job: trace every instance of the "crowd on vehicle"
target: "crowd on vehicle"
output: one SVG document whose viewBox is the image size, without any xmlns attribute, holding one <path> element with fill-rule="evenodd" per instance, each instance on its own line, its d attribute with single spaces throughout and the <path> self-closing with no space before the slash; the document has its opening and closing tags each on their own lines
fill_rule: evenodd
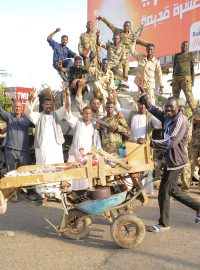
<svg viewBox="0 0 200 270">
<path fill-rule="evenodd" d="M 164 87 L 160 62 L 154 55 L 155 45 L 149 41 L 142 40 L 143 25 L 136 32 L 132 30 L 130 21 L 125 21 L 121 30 L 104 17 L 100 15 L 97 19 L 107 25 L 113 33 L 112 42 L 104 43 L 100 41 L 100 31 L 94 31 L 93 22 L 88 21 L 86 25 L 87 31 L 81 34 L 78 46 L 79 56 L 67 47 L 68 35 L 62 35 L 60 43 L 53 39 L 54 35 L 60 31 L 60 27 L 47 36 L 47 41 L 53 50 L 53 66 L 63 80 L 64 103 L 59 109 L 55 109 L 54 99 L 52 95 L 43 96 L 40 100 L 41 110 L 36 109 L 39 101 L 39 93 L 37 89 L 31 90 L 23 115 L 22 110 L 22 102 L 15 100 L 13 104 L 13 114 L 0 107 L 0 116 L 6 122 L 7 126 L 1 133 L 6 132 L 4 151 L 4 158 L 7 172 L 15 170 L 20 166 L 31 165 L 29 135 L 29 128 L 34 126 L 34 144 L 36 164 L 40 165 L 73 162 L 91 153 L 92 147 L 101 148 L 110 154 L 122 158 L 126 155 L 124 142 L 129 141 L 142 144 L 148 141 L 152 150 L 152 156 L 155 166 L 152 178 L 161 180 L 158 198 L 160 213 L 159 223 L 148 229 L 153 232 L 169 230 L 169 212 L 171 196 L 195 211 L 195 222 L 200 221 L 200 201 L 194 199 L 188 195 L 195 168 L 200 157 L 200 109 L 193 96 L 192 89 L 195 77 L 194 68 L 194 60 L 187 41 L 182 41 L 180 53 L 175 54 L 173 62 L 172 96 L 167 99 L 163 108 L 158 107 L 155 93 L 157 85 L 161 96 L 164 91 Z M 137 73 L 134 81 L 138 88 L 138 93 L 135 100 L 137 104 L 137 110 L 124 108 L 118 98 L 118 94 L 127 84 L 129 69 L 129 58 L 131 54 L 138 63 Z M 72 181 L 71 188 L 80 194 L 89 188 L 88 179 Z M 191 111 L 190 119 L 185 115 L 184 106 L 179 106 L 179 98 L 181 90 L 184 92 L 187 103 Z M 63 154 L 63 145 L 66 137 L 69 133 L 73 135 L 66 161 Z M 146 54 L 137 53 L 139 45 L 146 48 Z M 107 51 L 107 57 L 101 60 L 101 47 Z M 182 186 L 178 186 L 178 179 L 182 179 Z M 63 126 L 67 125 L 67 131 L 63 132 Z M 55 190 L 56 195 L 59 199 L 59 190 Z M 33 190 L 30 190 L 30 195 L 33 195 Z M 17 200 L 17 193 L 14 198 Z"/>
</svg>

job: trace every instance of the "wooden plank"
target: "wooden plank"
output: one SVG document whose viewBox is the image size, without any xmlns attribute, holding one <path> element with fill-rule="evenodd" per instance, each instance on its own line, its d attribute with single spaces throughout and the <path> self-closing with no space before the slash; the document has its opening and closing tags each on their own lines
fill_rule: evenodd
<svg viewBox="0 0 200 270">
<path fill-rule="evenodd" d="M 142 188 L 142 185 L 139 175 L 135 174 L 129 174 L 130 178 L 131 178 L 137 192 L 138 191 Z M 146 192 L 145 191 L 144 189 L 141 193 L 142 198 L 142 202 L 144 205 L 148 203 L 148 196 Z"/>
<path fill-rule="evenodd" d="M 88 178 L 90 182 L 90 186 L 92 186 L 92 178 L 101 178 L 102 182 L 102 186 L 106 184 L 106 176 L 115 175 L 124 175 L 128 173 L 133 173 L 140 172 L 153 169 L 153 163 L 150 159 L 150 149 L 148 144 L 139 145 L 135 143 L 130 142 L 126 143 L 127 147 L 127 151 L 128 155 L 126 159 L 120 160 L 116 158 L 104 151 L 102 149 L 98 150 L 101 161 L 99 166 L 92 166 L 92 155 L 89 162 L 86 167 L 76 168 L 72 168 L 73 163 L 54 164 L 46 165 L 38 165 L 22 166 L 17 170 L 20 171 L 29 169 L 44 168 L 50 166 L 61 166 L 66 168 L 65 170 L 51 173 L 47 173 L 42 175 L 19 176 L 13 177 L 5 177 L 0 180 L 0 189 L 23 187 L 31 186 L 39 184 L 44 184 L 58 182 L 67 182 L 72 180 Z M 103 160 L 105 156 L 112 161 L 117 162 L 115 163 L 119 164 L 112 168 L 105 166 Z M 125 161 L 129 163 L 128 166 Z M 95 153 L 95 150 L 92 152 Z"/>
<path fill-rule="evenodd" d="M 52 174 L 35 175 L 27 176 L 9 177 L 5 177 L 0 180 L 0 190 L 3 189 L 10 188 L 31 186 L 39 184 L 51 183 L 56 182 L 66 182 L 72 180 L 88 178 L 87 172 L 85 167 L 81 168 L 71 169 L 59 172 L 51 173 Z M 122 174 L 123 175 L 127 174 L 127 169 L 119 168 L 114 168 L 104 167 L 105 175 L 105 176 L 116 175 Z M 132 166 L 128 173 L 142 172 L 146 170 L 151 170 L 152 168 L 152 164 L 141 164 L 136 166 Z M 92 169 L 92 177 L 100 178 L 98 166 L 93 166 Z"/>
<path fill-rule="evenodd" d="M 99 155 L 99 168 L 98 166 L 99 172 L 99 176 L 102 186 L 106 186 L 106 179 L 105 174 L 104 161 L 104 157 L 101 155 Z"/>
<path fill-rule="evenodd" d="M 93 170 L 92 163 L 92 155 L 89 155 L 87 161 L 87 176 L 89 183 L 89 188 L 92 189 L 93 187 L 93 173 L 92 168 Z"/>
<path fill-rule="evenodd" d="M 124 161 L 117 158 L 106 152 L 102 149 L 99 149 L 98 152 L 99 154 L 104 156 L 105 157 L 106 157 L 110 160 L 115 162 L 121 166 L 122 167 L 128 170 L 130 170 L 131 167 L 127 165 Z"/>
</svg>

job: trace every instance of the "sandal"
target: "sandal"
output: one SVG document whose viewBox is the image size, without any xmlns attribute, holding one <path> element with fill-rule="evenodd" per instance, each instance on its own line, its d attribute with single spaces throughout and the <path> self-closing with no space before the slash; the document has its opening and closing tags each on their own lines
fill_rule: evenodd
<svg viewBox="0 0 200 270">
<path fill-rule="evenodd" d="M 165 227 L 159 224 L 156 225 L 152 226 L 150 226 L 148 227 L 148 231 L 151 232 L 155 232 L 156 233 L 166 231 L 170 229 L 169 225 L 168 227 Z"/>
<path fill-rule="evenodd" d="M 195 217 L 195 223 L 196 223 L 200 222 L 200 214 L 197 214 Z"/>
</svg>

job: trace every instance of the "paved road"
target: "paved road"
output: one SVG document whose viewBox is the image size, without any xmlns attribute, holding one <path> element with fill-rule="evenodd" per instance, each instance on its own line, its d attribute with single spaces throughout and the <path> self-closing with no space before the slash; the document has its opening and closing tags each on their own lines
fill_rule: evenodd
<svg viewBox="0 0 200 270">
<path fill-rule="evenodd" d="M 22 201 L 18 203 L 9 203 L 7 213 L 0 217 L 0 230 L 14 231 L 15 237 L 0 236 L 0 270 L 16 270 L 20 269 L 33 270 L 54 270 L 87 270 L 159 270 L 200 269 L 200 224 L 195 224 L 193 211 L 172 199 L 171 204 L 171 231 L 156 234 L 147 232 L 144 240 L 140 246 L 133 249 L 126 250 L 116 247 L 110 236 L 110 227 L 103 218 L 97 217 L 93 219 L 94 222 L 91 233 L 87 239 L 79 241 L 73 241 L 56 235 L 49 226 L 38 214 L 35 209 L 39 209 L 58 226 L 62 213 L 59 204 L 55 203 L 47 203 L 47 205 L 40 207 L 30 207 L 26 202 Z M 156 195 L 150 198 L 148 206 L 141 207 L 136 212 L 137 216 L 141 218 L 145 225 L 154 225 L 159 213 L 158 209 Z M 200 198 L 200 191 L 195 190 L 194 196 Z"/>
</svg>

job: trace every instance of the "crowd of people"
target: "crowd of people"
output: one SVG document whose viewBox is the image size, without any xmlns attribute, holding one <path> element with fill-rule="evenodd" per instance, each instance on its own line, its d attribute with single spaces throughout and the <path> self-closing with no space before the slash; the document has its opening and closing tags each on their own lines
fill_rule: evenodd
<svg viewBox="0 0 200 270">
<path fill-rule="evenodd" d="M 179 177 L 185 167 L 189 168 L 185 188 L 189 189 L 196 163 L 200 155 L 200 111 L 193 97 L 192 88 L 194 81 L 194 59 L 188 49 L 188 42 L 184 41 L 181 46 L 181 52 L 174 56 L 172 90 L 173 96 L 167 99 L 164 109 L 157 107 L 155 95 L 156 91 L 156 79 L 158 82 L 159 92 L 162 96 L 164 89 L 160 60 L 154 56 L 155 44 L 140 39 L 143 29 L 142 25 L 136 32 L 131 31 L 131 21 L 125 21 L 122 29 L 116 27 L 103 16 L 96 18 L 106 24 L 113 31 L 113 42 L 100 43 L 100 31 L 95 32 L 93 22 L 89 21 L 86 26 L 86 32 L 81 34 L 78 46 L 79 56 L 67 47 L 68 35 L 61 36 L 61 43 L 56 42 L 53 38 L 55 34 L 59 32 L 59 27 L 46 38 L 53 51 L 53 66 L 64 80 L 64 87 L 65 97 L 63 106 L 57 110 L 54 109 L 54 100 L 50 97 L 44 97 L 41 102 L 43 111 L 35 111 L 35 106 L 38 101 L 38 93 L 33 89 L 29 95 L 25 110 L 25 116 L 22 112 L 22 105 L 20 101 L 14 101 L 12 114 L 0 108 L 0 115 L 7 124 L 7 130 L 4 154 L 7 172 L 15 169 L 20 166 L 30 164 L 29 141 L 29 126 L 35 126 L 34 143 L 36 164 L 52 164 L 64 162 L 62 146 L 64 142 L 63 125 L 68 124 L 73 133 L 73 138 L 68 155 L 68 163 L 79 159 L 80 153 L 85 157 L 91 150 L 93 145 L 113 155 L 119 155 L 119 145 L 127 141 L 132 141 L 141 144 L 148 140 L 156 156 L 157 151 L 162 155 L 165 163 L 159 191 L 160 220 L 158 224 L 149 228 L 150 231 L 157 232 L 169 229 L 169 208 L 171 196 L 196 211 L 195 218 L 196 222 L 200 221 L 200 202 L 192 198 L 177 186 Z M 129 70 L 129 58 L 131 54 L 138 63 L 138 67 L 135 82 L 138 87 L 137 110 L 128 110 L 120 105 L 117 93 L 123 83 L 127 81 Z M 190 124 L 177 102 L 182 89 L 192 113 Z M 79 191 L 84 191 L 89 187 L 87 178 L 72 182 L 72 190 Z M 137 54 L 137 46 L 146 46 L 146 54 Z M 101 48 L 107 49 L 107 57 L 100 60 Z M 160 130 L 161 135 L 155 139 L 152 135 L 153 130 Z M 154 163 L 159 168 L 154 172 L 159 171 L 160 162 Z M 191 132 L 190 140 L 188 133 L 189 128 Z M 162 159 L 157 156 L 157 161 Z M 161 176 L 155 175 L 155 179 Z"/>
</svg>

